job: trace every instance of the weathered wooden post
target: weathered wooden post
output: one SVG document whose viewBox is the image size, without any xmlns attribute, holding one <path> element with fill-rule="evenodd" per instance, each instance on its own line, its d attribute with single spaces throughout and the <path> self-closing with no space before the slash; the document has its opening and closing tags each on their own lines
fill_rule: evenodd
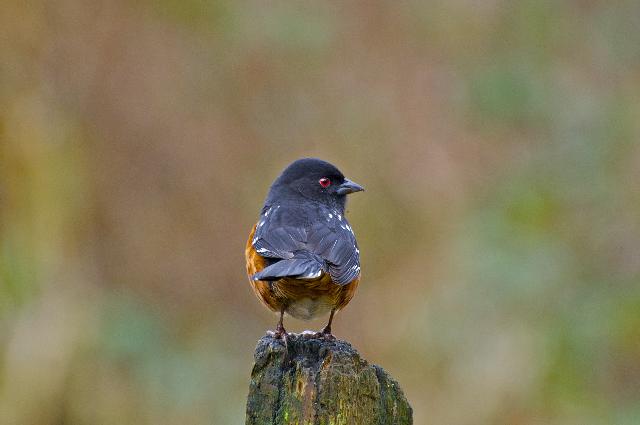
<svg viewBox="0 0 640 425">
<path fill-rule="evenodd" d="M 250 389 L 247 404 L 246 425 L 283 425 L 287 424 L 312 425 L 358 425 L 362 424 L 389 425 L 412 424 L 412 410 L 399 386 L 382 368 L 368 363 L 346 341 L 317 338 L 312 334 L 289 334 L 286 348 L 283 341 L 268 334 L 259 340 L 255 353 L 255 362 L 251 375 Z"/>
</svg>

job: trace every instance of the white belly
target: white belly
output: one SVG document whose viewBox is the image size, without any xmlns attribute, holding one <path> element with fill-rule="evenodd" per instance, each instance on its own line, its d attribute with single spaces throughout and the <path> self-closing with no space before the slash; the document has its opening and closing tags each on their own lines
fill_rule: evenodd
<svg viewBox="0 0 640 425">
<path fill-rule="evenodd" d="M 319 297 L 314 299 L 310 298 L 304 298 L 290 304 L 286 310 L 288 314 L 298 319 L 305 320 L 310 320 L 321 315 L 328 313 L 332 307 L 331 300 L 327 297 Z"/>
</svg>

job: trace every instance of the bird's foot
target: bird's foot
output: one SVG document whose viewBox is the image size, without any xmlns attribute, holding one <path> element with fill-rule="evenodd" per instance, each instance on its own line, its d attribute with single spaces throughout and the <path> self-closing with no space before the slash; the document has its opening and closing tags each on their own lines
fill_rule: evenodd
<svg viewBox="0 0 640 425">
<path fill-rule="evenodd" d="M 289 358 L 288 335 L 284 327 L 279 323 L 274 334 L 274 338 L 277 340 L 282 340 L 284 345 L 284 352 L 282 360 L 282 367 L 285 368 L 289 365 Z"/>
<path fill-rule="evenodd" d="M 332 335 L 330 326 L 326 326 L 322 331 L 318 332 L 313 337 L 325 339 L 331 341 L 335 340 L 337 338 L 336 337 Z"/>
<path fill-rule="evenodd" d="M 282 324 L 278 324 L 275 331 L 274 336 L 275 339 L 282 339 L 286 341 L 287 333 L 283 325 Z"/>
</svg>

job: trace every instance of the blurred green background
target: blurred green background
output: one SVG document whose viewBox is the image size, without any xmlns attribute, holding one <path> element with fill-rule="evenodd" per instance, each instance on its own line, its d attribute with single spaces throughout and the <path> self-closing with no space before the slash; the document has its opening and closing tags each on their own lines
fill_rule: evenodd
<svg viewBox="0 0 640 425">
<path fill-rule="evenodd" d="M 400 382 L 414 408 L 416 424 L 640 424 L 640 1 L 549 1 L 265 2 L 201 1 L 3 1 L 0 13 L 0 424 L 242 424 L 254 344 L 277 320 L 255 298 L 245 276 L 243 248 L 272 179 L 294 158 L 314 155 L 333 162 L 368 191 L 352 196 L 348 213 L 362 252 L 363 279 L 356 297 L 334 322 L 334 334 L 351 342 L 369 361 L 382 365 Z M 288 330 L 319 329 L 325 320 L 308 323 L 287 319 Z"/>
</svg>

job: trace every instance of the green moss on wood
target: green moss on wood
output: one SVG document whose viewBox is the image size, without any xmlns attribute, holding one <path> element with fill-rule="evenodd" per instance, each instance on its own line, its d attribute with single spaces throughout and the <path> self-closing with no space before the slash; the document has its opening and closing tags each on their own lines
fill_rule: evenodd
<svg viewBox="0 0 640 425">
<path fill-rule="evenodd" d="M 268 334 L 260 340 L 255 350 L 255 364 L 252 371 L 247 407 L 246 425 L 282 425 L 286 424 L 311 425 L 357 425 L 361 424 L 384 425 L 399 425 L 412 424 L 412 410 L 399 386 L 381 367 L 368 364 L 349 343 L 338 340 L 330 341 L 304 334 L 300 335 L 290 334 L 288 338 L 288 351 L 283 342 Z"/>
</svg>

